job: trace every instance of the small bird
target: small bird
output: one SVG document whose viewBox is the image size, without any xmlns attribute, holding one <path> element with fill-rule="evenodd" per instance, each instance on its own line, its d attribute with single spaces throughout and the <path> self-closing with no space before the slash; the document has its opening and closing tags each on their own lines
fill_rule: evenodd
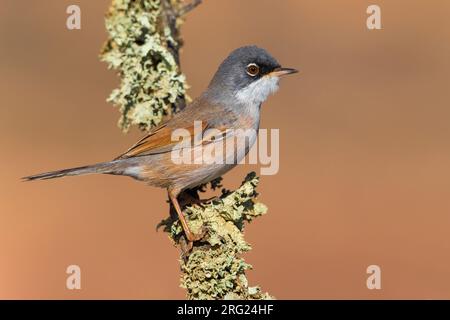
<svg viewBox="0 0 450 320">
<path fill-rule="evenodd" d="M 204 234 L 195 234 L 191 232 L 185 219 L 178 200 L 181 192 L 214 180 L 230 170 L 243 159 L 257 139 L 260 120 L 260 106 L 277 89 L 280 76 L 299 72 L 291 68 L 284 68 L 264 49 L 254 46 L 244 46 L 235 50 L 222 62 L 206 90 L 196 99 L 166 122 L 156 127 L 125 152 L 113 160 L 86 166 L 55 171 L 24 177 L 26 181 L 39 180 L 88 174 L 107 174 L 128 176 L 156 187 L 166 188 L 170 199 L 177 213 L 187 239 L 191 243 L 200 240 Z M 173 133 L 178 129 L 182 129 L 193 137 L 196 143 L 184 144 L 182 148 L 179 141 L 173 138 Z M 203 152 L 198 151 L 209 147 L 216 147 L 214 157 L 223 159 L 225 161 L 198 161 Z M 192 161 L 183 162 L 175 161 L 173 155 L 176 149 L 192 156 Z M 200 136 L 196 131 L 196 124 L 200 123 Z M 247 136 L 241 140 L 242 132 Z M 225 141 L 226 147 L 222 147 Z"/>
</svg>

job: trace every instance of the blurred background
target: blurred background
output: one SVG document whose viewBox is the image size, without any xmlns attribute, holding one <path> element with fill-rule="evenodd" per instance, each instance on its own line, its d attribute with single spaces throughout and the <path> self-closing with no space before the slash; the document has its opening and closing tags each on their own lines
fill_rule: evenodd
<svg viewBox="0 0 450 320">
<path fill-rule="evenodd" d="M 263 105 L 261 128 L 279 128 L 281 141 L 280 171 L 277 175 L 261 177 L 259 200 L 269 206 L 269 213 L 247 227 L 245 236 L 254 248 L 245 259 L 255 267 L 248 274 L 250 281 L 280 299 L 309 299 L 450 298 L 450 87 L 450 21 L 448 17 L 450 1 L 283 0 L 205 0 L 203 4 L 189 14 L 181 30 L 185 43 L 182 53 L 182 67 L 191 86 L 189 94 L 195 97 L 205 88 L 218 65 L 232 49 L 245 44 L 256 44 L 267 49 L 284 65 L 301 69 L 301 74 L 282 79 L 280 91 Z M 129 178 L 109 176 L 90 176 L 23 184 L 18 178 L 34 173 L 108 160 L 125 150 L 142 134 L 136 130 L 124 136 L 117 127 L 119 112 L 104 100 L 118 84 L 119 78 L 97 59 L 106 36 L 103 17 L 111 1 L 21 0 L 0 0 L 0 299 L 75 299 L 84 298 L 163 299 L 184 298 L 184 291 L 179 286 L 179 253 L 162 231 L 156 232 L 155 226 L 168 212 L 165 191 L 148 187 Z M 82 30 L 66 30 L 66 7 L 72 4 L 80 5 L 82 14 Z M 382 30 L 369 31 L 366 27 L 366 9 L 371 3 L 381 6 Z M 66 290 L 66 267 L 72 264 L 80 265 L 82 290 Z M 382 290 L 368 290 L 366 268 L 373 264 L 380 265 L 382 273 Z M 258 166 L 240 166 L 225 176 L 226 188 L 236 188 L 249 170 L 258 170 Z"/>
</svg>

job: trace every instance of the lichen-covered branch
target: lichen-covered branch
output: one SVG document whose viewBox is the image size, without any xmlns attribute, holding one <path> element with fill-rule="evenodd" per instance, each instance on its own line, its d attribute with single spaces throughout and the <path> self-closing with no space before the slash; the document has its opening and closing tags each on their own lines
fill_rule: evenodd
<svg viewBox="0 0 450 320">
<path fill-rule="evenodd" d="M 179 11 L 185 9 L 183 1 L 177 0 L 114 0 L 106 16 L 106 27 L 110 37 L 105 44 L 101 54 L 101 59 L 106 62 L 110 68 L 118 70 L 121 80 L 120 87 L 113 90 L 108 100 L 118 107 L 121 113 L 119 126 L 123 131 L 127 131 L 131 125 L 137 125 L 142 129 L 147 130 L 159 124 L 163 119 L 184 106 L 185 102 L 186 86 L 185 76 L 181 72 L 179 66 L 178 52 L 181 45 L 181 40 L 179 36 L 179 27 L 182 21 Z"/>
<path fill-rule="evenodd" d="M 125 133 L 133 124 L 144 130 L 148 130 L 155 126 L 185 105 L 187 84 L 179 66 L 179 52 L 182 42 L 179 31 L 183 15 L 197 6 L 202 0 L 193 0 L 187 3 L 180 0 L 113 0 L 106 18 L 106 26 L 110 36 L 101 53 L 101 59 L 107 62 L 109 67 L 118 71 L 121 81 L 120 86 L 111 93 L 109 100 L 119 107 L 121 114 L 119 125 Z M 222 190 L 222 195 L 216 199 L 203 204 L 192 204 L 194 200 L 199 200 L 199 194 L 205 186 L 184 192 L 179 196 L 184 203 L 184 210 L 190 229 L 198 235 L 206 227 L 207 233 L 204 239 L 181 257 L 181 286 L 186 288 L 188 299 L 270 299 L 270 295 L 261 291 L 258 286 L 249 286 L 245 273 L 251 266 L 240 256 L 252 248 L 244 239 L 244 225 L 268 211 L 264 205 L 256 201 L 258 178 L 251 172 L 245 179 L 240 187 L 234 191 Z M 181 247 L 185 247 L 183 230 L 172 207 L 169 217 L 160 223 L 174 243 Z M 220 187 L 220 180 L 209 183 L 213 189 Z"/>
<path fill-rule="evenodd" d="M 232 192 L 224 189 L 220 197 L 205 204 L 187 205 L 184 210 L 190 229 L 195 233 L 200 233 L 206 226 L 207 232 L 203 243 L 194 247 L 190 253 L 180 261 L 182 273 L 182 287 L 187 288 L 187 295 L 189 299 L 271 299 L 270 295 L 262 292 L 258 286 L 250 287 L 244 272 L 252 267 L 240 256 L 252 248 L 245 240 L 243 232 L 245 224 L 266 213 L 267 207 L 263 204 L 256 201 L 257 194 L 256 189 L 259 179 L 253 171 L 247 176 L 238 189 Z M 165 226 L 164 230 L 169 233 L 170 238 L 177 244 L 184 240 L 182 227 L 175 214 L 160 223 Z"/>
</svg>

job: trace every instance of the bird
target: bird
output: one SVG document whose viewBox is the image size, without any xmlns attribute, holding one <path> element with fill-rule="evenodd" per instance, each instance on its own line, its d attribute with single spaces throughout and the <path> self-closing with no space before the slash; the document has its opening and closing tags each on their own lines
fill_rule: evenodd
<svg viewBox="0 0 450 320">
<path fill-rule="evenodd" d="M 269 96 L 278 90 L 280 77 L 298 72 L 297 69 L 282 67 L 274 57 L 265 49 L 253 45 L 238 48 L 231 52 L 218 68 L 206 90 L 183 109 L 175 114 L 168 120 L 152 129 L 141 139 L 127 150 L 111 161 L 103 162 L 85 166 L 48 172 L 24 177 L 24 181 L 41 180 L 90 174 L 106 174 L 127 176 L 146 183 L 151 186 L 167 189 L 169 199 L 175 209 L 187 240 L 191 243 L 202 239 L 204 233 L 195 234 L 189 228 L 179 202 L 180 193 L 209 182 L 223 175 L 234 167 L 245 157 L 257 138 L 260 122 L 261 105 Z M 180 144 L 180 137 L 173 134 L 177 132 L 183 132 L 185 138 Z M 182 157 L 191 161 L 181 161 L 174 154 Z"/>
</svg>

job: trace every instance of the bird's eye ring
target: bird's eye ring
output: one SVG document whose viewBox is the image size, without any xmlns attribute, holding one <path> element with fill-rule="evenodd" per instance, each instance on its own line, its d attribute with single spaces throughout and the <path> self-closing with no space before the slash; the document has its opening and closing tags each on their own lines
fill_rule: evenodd
<svg viewBox="0 0 450 320">
<path fill-rule="evenodd" d="M 259 74 L 260 69 L 258 65 L 254 63 L 250 63 L 247 67 L 246 70 L 247 74 L 253 77 L 254 77 Z"/>
</svg>

